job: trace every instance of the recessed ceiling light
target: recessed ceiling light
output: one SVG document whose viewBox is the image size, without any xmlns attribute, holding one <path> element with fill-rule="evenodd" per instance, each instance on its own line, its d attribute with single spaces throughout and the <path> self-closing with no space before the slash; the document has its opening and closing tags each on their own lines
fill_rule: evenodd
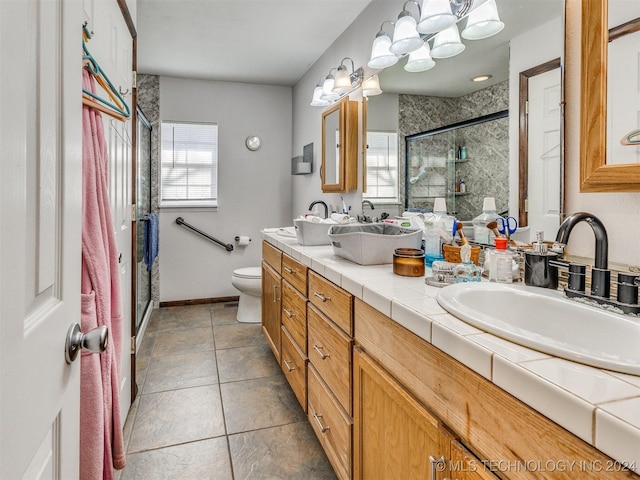
<svg viewBox="0 0 640 480">
<path fill-rule="evenodd" d="M 484 75 L 480 75 L 473 78 L 471 80 L 475 82 L 481 82 L 489 80 L 491 77 L 492 79 L 492 75 L 486 74 Z"/>
</svg>

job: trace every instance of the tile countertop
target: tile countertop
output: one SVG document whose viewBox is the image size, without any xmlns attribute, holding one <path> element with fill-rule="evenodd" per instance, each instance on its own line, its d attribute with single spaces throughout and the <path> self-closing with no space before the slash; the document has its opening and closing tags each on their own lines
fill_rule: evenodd
<svg viewBox="0 0 640 480">
<path fill-rule="evenodd" d="M 509 342 L 471 326 L 446 312 L 437 302 L 436 297 L 440 289 L 425 284 L 424 278 L 404 277 L 393 274 L 391 265 L 360 266 L 335 255 L 331 246 L 302 246 L 293 238 L 263 231 L 263 239 L 347 291 L 454 358 L 623 465 L 640 474 L 640 377 L 599 369 L 554 357 Z M 621 465 L 616 464 L 609 467 L 619 469 Z"/>
</svg>

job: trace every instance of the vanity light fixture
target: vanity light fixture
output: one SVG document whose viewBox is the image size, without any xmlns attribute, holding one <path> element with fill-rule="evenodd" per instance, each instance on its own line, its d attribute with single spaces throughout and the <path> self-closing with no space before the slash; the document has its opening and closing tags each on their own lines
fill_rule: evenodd
<svg viewBox="0 0 640 480">
<path fill-rule="evenodd" d="M 336 68 L 332 68 L 329 73 L 325 78 L 323 82 L 323 89 L 321 99 L 330 102 L 332 102 L 338 99 L 340 96 L 332 91 L 334 86 L 335 80 L 334 76 L 332 73 L 333 70 L 337 70 Z"/>
<path fill-rule="evenodd" d="M 457 24 L 454 24 L 446 29 L 436 34 L 431 52 L 432 57 L 440 59 L 453 57 L 461 53 L 466 47 L 461 41 Z"/>
<path fill-rule="evenodd" d="M 469 40 L 481 40 L 492 36 L 503 30 L 504 24 L 500 20 L 495 0 L 488 0 L 480 6 L 473 9 L 467 18 L 467 23 L 465 28 L 462 32 L 462 37 Z"/>
<path fill-rule="evenodd" d="M 349 56 L 342 59 L 340 66 L 337 69 L 332 90 L 334 94 L 342 95 L 347 93 L 354 89 L 360 82 L 364 73 L 362 67 L 355 71 L 355 66 L 353 61 Z M 351 61 L 352 67 L 351 74 L 348 73 L 347 68 L 343 63 L 347 60 Z"/>
<path fill-rule="evenodd" d="M 405 71 L 414 73 L 426 71 L 434 67 L 435 63 L 431 56 L 430 50 L 428 42 L 424 42 L 421 48 L 409 54 L 408 60 L 404 67 Z"/>
<path fill-rule="evenodd" d="M 449 27 L 457 22 L 458 18 L 452 11 L 450 0 L 424 0 L 422 6 L 420 20 L 417 25 L 418 32 L 424 34 L 430 34 L 439 32 Z"/>
<path fill-rule="evenodd" d="M 312 106 L 320 106 L 324 107 L 330 105 L 330 101 L 322 99 L 323 89 L 323 79 L 321 78 L 314 89 L 313 96 L 312 100 L 310 104 Z"/>
<path fill-rule="evenodd" d="M 378 75 L 373 75 L 373 76 L 364 81 L 362 85 L 362 90 L 363 96 L 368 97 L 378 95 L 383 93 L 380 87 Z"/>
<path fill-rule="evenodd" d="M 413 0 L 408 0 L 403 4 L 403 9 L 399 15 L 394 27 L 393 40 L 390 46 L 390 52 L 398 56 L 408 54 L 422 47 L 423 41 L 418 34 L 416 18 L 407 9 L 407 4 L 412 3 L 416 6 L 419 19 L 421 11 L 419 4 Z"/>
<path fill-rule="evenodd" d="M 372 46 L 372 51 L 370 59 L 368 63 L 368 67 L 374 69 L 383 69 L 391 66 L 398 62 L 398 57 L 389 50 L 392 43 L 391 39 L 388 34 L 384 30 L 385 23 L 389 23 L 395 26 L 394 22 L 387 20 L 381 24 L 379 32 L 377 33 Z"/>
<path fill-rule="evenodd" d="M 484 75 L 479 75 L 475 77 L 472 78 L 471 81 L 476 82 L 481 82 L 489 80 L 491 77 L 492 79 L 492 75 L 488 74 L 482 74 Z"/>
</svg>

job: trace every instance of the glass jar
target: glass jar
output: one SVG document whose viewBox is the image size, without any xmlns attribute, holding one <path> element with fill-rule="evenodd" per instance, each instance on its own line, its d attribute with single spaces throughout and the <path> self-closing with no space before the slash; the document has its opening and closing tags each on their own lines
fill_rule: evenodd
<svg viewBox="0 0 640 480">
<path fill-rule="evenodd" d="M 415 277 L 424 276 L 425 272 L 425 253 L 421 249 L 407 248 L 398 248 L 394 250 L 393 261 L 393 273 L 397 275 Z"/>
</svg>

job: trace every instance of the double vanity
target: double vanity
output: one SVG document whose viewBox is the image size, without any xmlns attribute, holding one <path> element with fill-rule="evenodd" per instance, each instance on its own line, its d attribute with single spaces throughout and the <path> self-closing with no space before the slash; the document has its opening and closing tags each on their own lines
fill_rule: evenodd
<svg viewBox="0 0 640 480">
<path fill-rule="evenodd" d="M 361 266 L 335 256 L 331 246 L 301 246 L 296 239 L 263 232 L 263 329 L 272 349 L 339 478 L 376 479 L 426 478 L 431 479 L 562 478 L 640 478 L 640 340 L 637 319 L 599 311 L 584 305 L 575 305 L 555 291 L 542 291 L 540 298 L 491 283 L 452 286 L 441 289 L 424 284 L 424 278 L 394 276 L 391 265 Z"/>
</svg>

